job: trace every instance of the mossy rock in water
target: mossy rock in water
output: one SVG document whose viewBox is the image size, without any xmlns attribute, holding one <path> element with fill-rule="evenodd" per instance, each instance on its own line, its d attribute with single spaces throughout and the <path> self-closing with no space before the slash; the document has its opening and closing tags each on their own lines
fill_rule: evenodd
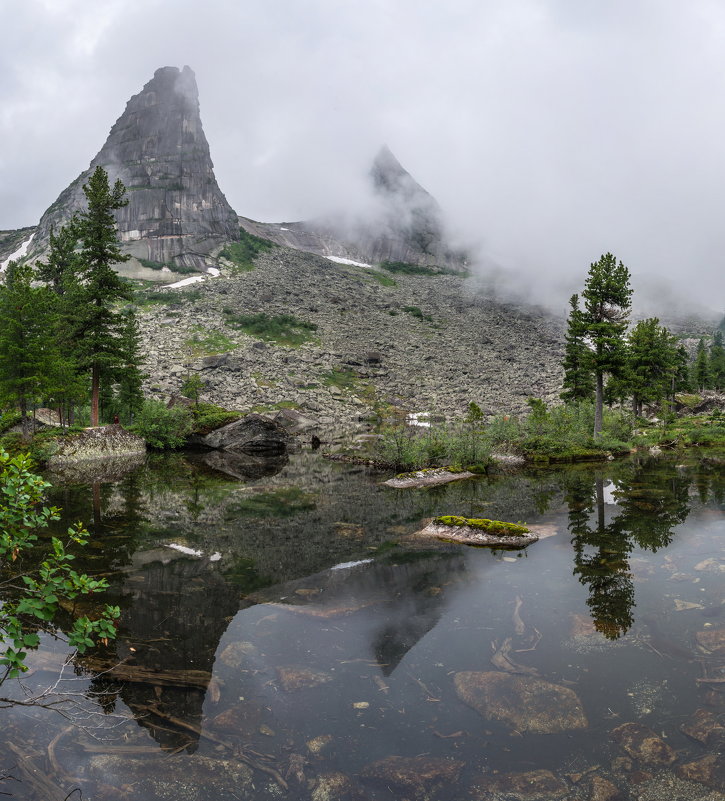
<svg viewBox="0 0 725 801">
<path fill-rule="evenodd" d="M 530 533 L 530 529 L 519 524 L 515 524 L 502 521 L 496 521 L 488 519 L 471 519 L 460 516 L 450 515 L 436 517 L 432 523 L 439 525 L 457 527 L 466 527 L 482 531 L 489 534 L 500 536 L 524 536 Z"/>
</svg>

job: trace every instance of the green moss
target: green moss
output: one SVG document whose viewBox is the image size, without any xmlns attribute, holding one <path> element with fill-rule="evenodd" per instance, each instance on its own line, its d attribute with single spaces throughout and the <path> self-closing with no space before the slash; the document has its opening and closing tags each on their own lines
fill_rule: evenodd
<svg viewBox="0 0 725 801">
<path fill-rule="evenodd" d="M 434 524 L 455 527 L 465 526 L 474 529 L 483 531 L 486 533 L 499 536 L 524 536 L 530 531 L 527 527 L 517 524 L 486 519 L 468 518 L 453 515 L 439 516 L 433 520 Z"/>
<path fill-rule="evenodd" d="M 254 262 L 259 254 L 276 246 L 272 241 L 248 233 L 245 229 L 240 228 L 240 240 L 228 244 L 220 251 L 219 256 L 230 261 L 239 273 L 254 270 Z"/>
<path fill-rule="evenodd" d="M 691 394 L 681 393 L 675 395 L 675 400 L 682 405 L 688 408 L 693 408 L 703 401 L 702 396 L 695 394 Z"/>
<path fill-rule="evenodd" d="M 194 326 L 195 333 L 184 342 L 194 356 L 209 355 L 228 352 L 236 347 L 237 343 L 228 337 L 223 332 L 206 330 L 201 326 Z"/>
<path fill-rule="evenodd" d="M 311 340 L 314 332 L 318 329 L 315 324 L 300 319 L 290 314 L 271 316 L 265 313 L 247 314 L 234 314 L 231 309 L 224 309 L 227 325 L 239 329 L 252 336 L 268 341 L 274 341 L 281 345 L 295 347 Z"/>
<path fill-rule="evenodd" d="M 194 429 L 192 433 L 200 435 L 204 435 L 221 427 L 237 420 L 242 416 L 240 412 L 231 411 L 212 404 L 200 403 L 192 408 Z"/>
<path fill-rule="evenodd" d="M 416 306 L 405 306 L 402 310 L 423 321 L 433 322 L 433 318 L 429 315 L 424 314 L 420 308 Z"/>
<path fill-rule="evenodd" d="M 397 282 L 390 276 L 375 270 L 368 269 L 364 270 L 364 273 L 381 285 L 387 287 L 397 287 Z"/>
<path fill-rule="evenodd" d="M 360 378 L 355 371 L 348 368 L 335 368 L 324 374 L 322 383 L 326 386 L 333 386 L 352 391 L 356 386 Z"/>
</svg>

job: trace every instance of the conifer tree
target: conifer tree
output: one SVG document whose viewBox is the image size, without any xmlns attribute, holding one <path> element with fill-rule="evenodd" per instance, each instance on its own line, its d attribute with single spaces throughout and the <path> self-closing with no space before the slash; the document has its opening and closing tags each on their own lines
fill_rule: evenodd
<svg viewBox="0 0 725 801">
<path fill-rule="evenodd" d="M 658 318 L 650 318 L 638 322 L 628 336 L 626 384 L 632 397 L 633 413 L 641 415 L 643 402 L 651 403 L 664 399 L 671 393 L 673 378 L 677 370 L 677 350 L 674 338 L 665 327 L 660 326 Z"/>
<path fill-rule="evenodd" d="M 602 426 L 603 414 L 604 374 L 619 376 L 624 371 L 626 356 L 625 337 L 631 300 L 630 274 L 627 268 L 609 252 L 602 256 L 598 262 L 591 264 L 583 292 L 584 306 L 581 317 L 583 335 L 590 347 L 592 368 L 595 384 L 595 409 L 594 436 L 600 435 Z"/>
<path fill-rule="evenodd" d="M 31 266 L 11 262 L 7 269 L 5 283 L 0 288 L 0 392 L 3 397 L 20 408 L 23 439 L 28 440 L 30 436 L 30 420 L 27 414 L 47 388 L 54 362 L 60 358 L 55 346 L 49 321 L 50 307 L 50 291 L 45 287 L 34 287 L 32 283 L 34 276 Z"/>
<path fill-rule="evenodd" d="M 131 422 L 143 406 L 142 384 L 144 376 L 139 367 L 139 355 L 141 336 L 134 310 L 130 309 L 124 312 L 124 321 L 121 333 L 121 360 L 119 368 L 116 370 L 118 390 L 118 401 L 122 411 Z"/>
<path fill-rule="evenodd" d="M 84 303 L 79 315 L 79 344 L 81 364 L 91 371 L 91 426 L 97 426 L 99 421 L 99 394 L 101 374 L 118 365 L 124 356 L 120 342 L 123 319 L 113 307 L 119 299 L 130 299 L 130 290 L 113 269 L 114 264 L 127 261 L 130 257 L 121 253 L 117 236 L 113 211 L 127 205 L 124 185 L 119 181 L 110 189 L 107 172 L 99 165 L 83 189 L 88 202 L 88 209 L 77 216 L 77 227 L 81 248 L 80 256 Z"/>
<path fill-rule="evenodd" d="M 723 332 L 718 329 L 713 333 L 713 340 L 710 349 L 710 374 L 711 388 L 721 390 L 725 389 L 725 349 L 723 346 Z"/>
<path fill-rule="evenodd" d="M 698 343 L 695 359 L 693 366 L 693 383 L 696 389 L 700 391 L 708 389 L 710 381 L 710 368 L 707 350 L 703 339 L 701 338 Z"/>
<path fill-rule="evenodd" d="M 585 338 L 585 331 L 582 312 L 579 307 L 579 294 L 574 294 L 570 299 L 570 311 L 565 342 L 565 353 L 563 363 L 564 373 L 563 390 L 559 397 L 566 401 L 590 400 L 594 393 L 594 384 L 592 370 L 592 354 Z"/>
<path fill-rule="evenodd" d="M 47 283 L 58 297 L 65 295 L 77 284 L 81 267 L 80 255 L 77 251 L 78 239 L 78 222 L 75 215 L 68 224 L 60 228 L 57 234 L 51 229 L 49 239 L 49 252 L 46 262 L 39 262 L 36 266 L 38 279 Z"/>
</svg>

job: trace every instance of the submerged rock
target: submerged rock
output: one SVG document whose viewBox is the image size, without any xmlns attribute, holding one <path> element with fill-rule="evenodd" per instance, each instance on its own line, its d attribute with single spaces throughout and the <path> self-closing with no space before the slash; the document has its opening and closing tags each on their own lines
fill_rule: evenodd
<svg viewBox="0 0 725 801">
<path fill-rule="evenodd" d="M 517 799 L 515 801 L 554 801 L 565 798 L 569 792 L 568 784 L 547 770 L 534 770 L 526 772 L 495 775 L 484 775 L 473 783 L 470 796 L 475 801 L 489 801 L 493 798 Z"/>
<path fill-rule="evenodd" d="M 680 726 L 680 730 L 687 736 L 696 741 L 706 745 L 719 740 L 725 740 L 725 728 L 719 723 L 717 718 L 713 713 L 708 710 L 702 708 L 697 710 L 691 717 Z"/>
<path fill-rule="evenodd" d="M 362 801 L 365 797 L 359 787 L 357 787 L 349 777 L 342 773 L 336 772 L 320 775 L 317 779 L 317 783 L 311 794 L 312 801 Z"/>
<path fill-rule="evenodd" d="M 700 649 L 708 653 L 717 654 L 725 654 L 725 627 L 702 630 L 696 633 L 695 638 Z"/>
<path fill-rule="evenodd" d="M 366 782 L 379 785 L 396 793 L 408 793 L 417 798 L 424 798 L 427 793 L 443 785 L 452 784 L 456 782 L 464 764 L 460 761 L 422 756 L 409 758 L 397 756 L 391 756 L 365 766 L 361 772 L 361 776 Z"/>
<path fill-rule="evenodd" d="M 248 801 L 259 797 L 259 788 L 255 789 L 254 777 L 250 768 L 237 759 L 216 759 L 195 754 L 193 760 L 179 756 L 164 756 L 163 760 L 131 757 L 127 754 L 115 755 L 102 754 L 91 757 L 88 768 L 89 774 L 98 781 L 105 782 L 111 778 L 123 783 L 120 789 L 129 791 L 129 798 L 177 801 L 198 801 L 201 786 L 209 798 Z"/>
<path fill-rule="evenodd" d="M 481 714 L 486 719 L 504 722 L 521 733 L 527 732 L 545 734 L 587 728 L 588 724 L 581 701 L 572 690 L 538 678 L 507 674 L 493 671 L 485 672 L 464 671 L 456 674 L 454 680 L 456 692 L 461 700 Z"/>
<path fill-rule="evenodd" d="M 292 691 L 304 688 L 314 687 L 332 680 L 333 676 L 328 673 L 311 669 L 306 667 L 290 666 L 277 668 L 278 675 L 282 688 L 286 691 Z"/>
<path fill-rule="evenodd" d="M 594 775 L 591 779 L 589 801 L 621 801 L 625 797 L 620 791 L 618 787 L 611 781 L 599 775 Z"/>
<path fill-rule="evenodd" d="M 692 780 L 705 785 L 710 788 L 725 792 L 725 754 L 712 754 L 699 759 L 679 766 L 676 771 L 677 774 L 680 778 Z"/>
<path fill-rule="evenodd" d="M 609 736 L 631 757 L 642 763 L 652 765 L 671 765 L 677 758 L 675 751 L 649 728 L 638 723 L 630 722 L 613 729 Z"/>
</svg>

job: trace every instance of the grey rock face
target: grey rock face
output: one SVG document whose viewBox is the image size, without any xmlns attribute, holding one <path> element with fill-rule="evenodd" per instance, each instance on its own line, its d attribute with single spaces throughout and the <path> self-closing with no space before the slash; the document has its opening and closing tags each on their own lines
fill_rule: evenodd
<svg viewBox="0 0 725 801">
<path fill-rule="evenodd" d="M 108 172 L 111 182 L 120 179 L 127 188 L 129 204 L 116 212 L 119 236 L 124 245 L 124 250 L 134 256 L 169 265 L 182 265 L 204 269 L 208 252 L 223 242 L 239 238 L 237 216 L 217 185 L 207 142 L 200 119 L 197 86 L 193 71 L 187 65 L 181 71 L 175 67 L 161 67 L 138 94 L 129 100 L 124 112 L 114 125 L 105 144 L 84 173 L 65 189 L 41 219 L 31 255 L 38 256 L 47 246 L 50 229 L 66 223 L 73 213 L 87 207 L 82 187 L 99 164 Z"/>
<path fill-rule="evenodd" d="M 274 422 L 256 414 L 250 414 L 242 418 L 194 440 L 198 444 L 225 451 L 251 453 L 278 453 L 285 450 L 289 437 L 285 429 Z"/>
<path fill-rule="evenodd" d="M 450 246 L 447 241 L 440 208 L 436 200 L 406 171 L 388 148 L 384 146 L 376 156 L 370 171 L 372 204 L 365 214 L 351 217 L 342 215 L 307 221 L 276 224 L 260 223 L 240 217 L 240 223 L 249 233 L 269 239 L 278 244 L 328 257 L 346 258 L 364 263 L 375 264 L 385 261 L 397 261 L 420 265 L 436 265 L 463 271 L 466 265 L 467 254 Z"/>
</svg>

